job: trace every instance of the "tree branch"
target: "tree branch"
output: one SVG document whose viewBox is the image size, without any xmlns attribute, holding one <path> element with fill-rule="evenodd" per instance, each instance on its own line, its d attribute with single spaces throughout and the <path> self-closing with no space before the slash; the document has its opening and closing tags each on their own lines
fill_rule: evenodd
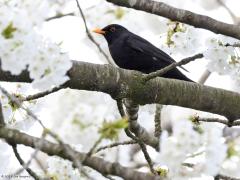
<svg viewBox="0 0 240 180">
<path fill-rule="evenodd" d="M 5 126 L 5 123 L 3 114 L 1 100 L 0 102 L 0 126 Z"/>
<path fill-rule="evenodd" d="M 105 58 L 109 64 L 113 64 L 111 60 L 101 47 L 99 43 L 94 39 L 89 30 L 87 24 L 85 16 L 82 9 L 81 8 L 80 4 L 79 4 L 78 0 L 76 0 L 77 6 L 79 10 L 81 16 L 84 23 L 85 28 L 86 32 L 87 35 L 90 41 L 94 44 L 95 44 L 99 51 Z"/>
<path fill-rule="evenodd" d="M 76 151 L 69 147 L 68 151 L 71 151 L 71 153 L 66 153 L 66 151 L 64 150 L 62 145 L 49 142 L 50 141 L 39 139 L 41 138 L 34 137 L 18 131 L 19 130 L 16 130 L 4 127 L 0 127 L 0 138 L 2 138 L 11 143 L 16 144 L 22 144 L 33 148 L 39 148 L 41 151 L 46 153 L 51 156 L 54 155 L 61 157 L 68 160 L 72 161 L 72 156 L 68 155 L 71 154 L 75 154 L 75 156 L 78 160 L 82 160 L 86 155 L 87 154 Z M 106 161 L 101 158 L 97 157 L 88 157 L 83 164 L 96 170 L 104 174 L 109 174 L 121 177 L 124 179 L 129 180 L 157 180 L 164 179 L 157 176 L 152 175 L 146 173 L 138 172 L 131 168 L 122 166 L 118 163 L 111 163 Z M 38 144 L 42 142 L 43 140 L 42 146 L 38 147 Z"/>
<path fill-rule="evenodd" d="M 240 39 L 240 27 L 236 25 L 226 23 L 218 21 L 210 17 L 191 12 L 191 11 L 175 8 L 162 2 L 159 2 L 151 0 L 105 0 L 112 3 L 113 3 L 117 5 L 135 9 L 158 15 L 169 19 L 191 25 L 195 27 L 205 29 L 213 32 L 219 34 L 221 34 L 239 39 Z"/>
<path fill-rule="evenodd" d="M 226 9 L 226 10 L 229 14 L 234 22 L 234 24 L 238 24 L 239 22 L 238 18 L 237 17 L 227 5 L 221 0 L 217 0 L 217 1 L 222 7 Z"/>
<path fill-rule="evenodd" d="M 138 143 L 134 140 L 130 140 L 126 141 L 113 143 L 105 146 L 100 147 L 97 149 L 96 149 L 95 153 L 97 153 L 103 150 L 112 148 L 124 145 L 132 145 Z"/>
<path fill-rule="evenodd" d="M 155 125 L 154 136 L 159 139 L 162 132 L 161 123 L 161 113 L 163 106 L 159 104 L 156 104 L 155 116 L 154 121 Z"/>
<path fill-rule="evenodd" d="M 11 145 L 14 153 L 16 157 L 20 164 L 20 166 L 21 164 L 23 168 L 24 167 L 26 163 L 24 161 L 21 157 L 17 149 L 17 145 L 13 144 Z M 24 168 L 29 174 L 30 175 L 36 180 L 40 180 L 42 178 L 38 177 L 38 176 L 35 172 L 28 167 L 27 167 L 25 168 Z"/>
<path fill-rule="evenodd" d="M 113 99 L 120 99 L 127 98 L 131 99 L 136 103 L 141 105 L 146 104 L 158 103 L 158 104 L 179 106 L 217 114 L 225 116 L 230 120 L 235 120 L 240 118 L 240 94 L 238 93 L 216 88 L 205 86 L 199 84 L 181 81 L 179 80 L 169 79 L 158 77 L 143 84 L 142 79 L 145 75 L 139 72 L 126 70 L 114 67 L 110 65 L 101 65 L 77 61 L 73 61 L 73 65 L 68 73 L 70 80 L 65 85 L 70 88 L 75 89 L 93 91 L 98 91 L 106 93 L 112 96 Z M 23 82 L 31 82 L 28 73 L 25 71 L 18 76 L 14 76 L 7 72 L 0 70 L 0 81 Z"/>
<path fill-rule="evenodd" d="M 61 89 L 65 87 L 63 86 L 58 86 L 60 87 L 55 87 L 49 90 L 42 92 L 36 93 L 38 94 L 28 95 L 30 96 L 19 98 L 23 101 L 29 101 L 44 97 L 55 92 L 59 91 Z"/>
<path fill-rule="evenodd" d="M 149 155 L 147 151 L 146 145 L 145 145 L 141 139 L 136 136 L 135 137 L 127 127 L 125 130 L 125 132 L 127 135 L 128 136 L 134 140 L 138 143 L 142 151 L 147 162 L 150 169 L 153 174 L 157 174 L 156 173 L 153 167 L 153 163 L 150 156 Z"/>
<path fill-rule="evenodd" d="M 65 13 L 67 14 L 60 13 L 57 13 L 56 15 L 46 18 L 45 21 L 49 21 L 61 18 L 68 16 L 75 16 L 75 13 L 73 12 L 69 13 Z"/>
<path fill-rule="evenodd" d="M 29 174 L 30 175 L 36 180 L 40 180 L 40 179 L 37 174 L 33 171 L 27 166 L 25 169 L 25 165 L 26 165 L 25 163 L 18 152 L 17 147 L 17 145 L 16 144 L 12 144 L 7 141 L 7 144 L 8 142 L 10 146 L 11 144 L 14 153 L 17 159 L 22 166 Z M 0 101 L 0 127 L 4 127 L 6 125 L 4 119 L 2 108 L 2 105 Z"/>
<path fill-rule="evenodd" d="M 159 139 L 154 136 L 151 134 L 143 127 L 137 122 L 138 116 L 139 105 L 135 103 L 135 102 L 130 99 L 125 99 L 124 105 L 125 105 L 128 117 L 129 125 L 129 130 L 133 133 L 134 133 L 137 138 L 138 138 L 146 144 L 151 146 L 157 150 L 159 149 Z"/>
<path fill-rule="evenodd" d="M 240 180 L 240 178 L 236 178 L 227 176 L 225 175 L 220 174 L 216 176 L 215 175 L 214 180 Z"/>
<path fill-rule="evenodd" d="M 196 122 L 216 122 L 224 124 L 228 126 L 229 126 L 229 125 L 229 121 L 224 119 L 216 118 L 203 118 L 196 116 L 198 117 L 193 117 L 193 121 Z M 235 121 L 231 124 L 230 125 L 233 126 L 240 126 L 240 120 L 237 120 Z"/>
<path fill-rule="evenodd" d="M 148 81 L 154 78 L 159 77 L 171 70 L 179 66 L 184 65 L 190 62 L 200 58 L 203 58 L 203 54 L 199 53 L 200 54 L 197 54 L 191 57 L 185 58 L 178 62 L 173 63 L 167 66 L 166 67 L 159 70 L 146 75 L 143 79 L 144 81 Z"/>
</svg>

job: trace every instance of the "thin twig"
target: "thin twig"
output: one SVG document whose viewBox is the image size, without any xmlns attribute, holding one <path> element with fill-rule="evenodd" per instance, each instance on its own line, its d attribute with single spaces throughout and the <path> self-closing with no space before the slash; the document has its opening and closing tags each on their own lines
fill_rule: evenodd
<svg viewBox="0 0 240 180">
<path fill-rule="evenodd" d="M 87 154 L 85 159 L 82 161 L 84 162 L 86 158 L 91 156 L 95 151 L 97 146 L 101 143 L 102 139 L 102 137 L 100 137 L 94 144 L 91 148 Z"/>
<path fill-rule="evenodd" d="M 193 116 L 193 122 L 199 123 L 200 122 L 215 122 L 224 124 L 228 126 L 240 126 L 240 120 L 236 120 L 232 122 L 231 122 L 228 120 L 217 118 L 202 118 L 198 116 Z"/>
<path fill-rule="evenodd" d="M 200 58 L 203 58 L 203 54 L 202 53 L 198 53 L 200 54 L 197 54 L 193 56 L 186 58 L 185 58 L 178 62 L 173 63 L 169 65 L 164 68 L 159 70 L 146 75 L 145 75 L 143 79 L 145 82 L 150 80 L 152 79 L 160 76 L 177 67 L 178 66 L 184 65 L 190 62 Z"/>
<path fill-rule="evenodd" d="M 75 13 L 73 12 L 69 13 L 67 13 L 65 14 L 59 13 L 54 16 L 50 17 L 45 19 L 45 21 L 49 21 L 61 18 L 68 16 L 75 16 Z"/>
<path fill-rule="evenodd" d="M 232 19 L 234 23 L 234 24 L 238 24 L 239 22 L 237 17 L 227 5 L 221 0 L 217 0 L 217 1 L 222 7 L 226 9 L 227 13 L 228 12 Z"/>
<path fill-rule="evenodd" d="M 75 166 L 78 170 L 81 175 L 82 169 L 82 163 L 74 153 L 70 150 L 72 148 L 67 144 L 66 144 L 60 139 L 58 135 L 50 131 L 48 131 L 48 135 L 49 133 L 61 146 L 63 150 L 64 151 L 69 155 L 74 165 L 74 168 Z"/>
<path fill-rule="evenodd" d="M 161 115 L 162 105 L 158 104 L 156 104 L 155 116 L 154 120 L 155 124 L 155 130 L 154 135 L 156 138 L 160 138 L 161 132 L 162 132 L 161 123 Z"/>
<path fill-rule="evenodd" d="M 35 172 L 33 172 L 27 165 L 25 168 L 25 163 L 21 157 L 17 150 L 17 145 L 10 142 L 9 143 L 8 141 L 9 145 L 11 145 L 14 153 L 17 159 L 22 166 L 29 174 L 30 175 L 35 179 L 37 180 L 41 180 L 40 179 Z M 5 126 L 4 115 L 3 117 L 2 105 L 0 101 L 0 126 Z"/>
<path fill-rule="evenodd" d="M 36 162 L 36 163 L 42 171 L 46 174 L 47 172 L 46 167 L 44 167 L 44 165 L 40 159 L 36 156 L 34 159 Z"/>
<path fill-rule="evenodd" d="M 11 144 L 13 143 L 7 142 L 12 146 L 13 150 L 13 151 L 17 159 L 22 166 L 23 168 L 24 169 L 34 178 L 37 180 L 41 179 L 27 166 L 25 168 L 25 164 L 24 162 L 20 156 L 20 155 L 17 150 L 16 144 Z M 0 101 L 0 126 L 4 126 L 6 125 L 4 119 L 2 108 L 2 105 Z"/>
<path fill-rule="evenodd" d="M 81 169 L 81 175 L 85 176 L 87 178 L 85 179 L 92 180 L 96 180 L 94 179 L 88 174 L 86 169 L 83 167 Z"/>
<path fill-rule="evenodd" d="M 39 151 L 39 150 L 43 143 L 45 139 L 46 135 L 45 131 L 44 130 L 41 137 L 41 141 L 39 145 L 38 144 L 38 148 L 35 149 L 33 153 L 32 153 L 30 158 L 29 159 L 26 163 L 22 164 L 22 168 L 21 168 L 14 173 L 14 175 L 17 175 L 22 173 L 24 169 L 25 171 L 28 167 L 29 169 L 30 163 L 31 165 L 33 158 L 34 160 L 37 155 Z"/>
<path fill-rule="evenodd" d="M 35 120 L 39 122 L 39 124 L 44 128 L 42 129 L 46 129 L 42 122 L 36 117 L 34 113 L 27 108 L 23 107 L 22 103 L 19 99 L 14 96 L 13 96 L 6 90 L 1 86 L 0 85 L 0 89 L 4 95 L 8 97 L 8 99 L 19 107 L 20 107 L 26 111 L 28 115 L 34 119 Z M 35 149 L 34 153 L 32 153 L 31 157 L 28 161 L 27 163 L 22 165 L 23 168 L 22 168 L 15 173 L 14 173 L 15 175 L 19 174 L 24 170 L 28 168 L 32 161 L 36 156 L 39 150 L 38 148 L 36 149 Z M 41 142 L 43 143 L 45 137 L 45 133 L 44 132 L 41 139 L 43 140 Z M 38 145 L 40 146 L 43 144 Z"/>
<path fill-rule="evenodd" d="M 75 156 L 75 154 L 70 153 L 73 151 L 69 151 L 69 145 L 63 143 L 63 141 L 54 133 L 45 127 L 44 125 L 38 117 L 30 110 L 22 105 L 22 103 L 19 99 L 14 96 L 13 96 L 9 93 L 1 86 L 0 85 L 0 90 L 15 104 L 19 107 L 25 110 L 29 116 L 33 118 L 35 120 L 41 125 L 44 130 L 44 134 L 43 132 L 44 137 L 41 138 L 42 141 L 41 141 L 43 144 L 44 138 L 46 133 L 50 135 L 56 140 L 57 140 L 62 147 L 65 152 L 71 157 L 74 164 L 78 169 L 80 172 L 81 170 L 81 162 Z M 28 167 L 31 162 L 32 159 L 37 155 L 38 151 L 41 148 L 37 148 L 33 154 L 32 153 L 32 158 L 31 158 L 27 164 L 26 162 L 26 167 Z M 40 143 L 38 147 L 40 147 L 43 145 L 41 144 Z M 19 170 L 18 174 L 20 172 Z"/>
<path fill-rule="evenodd" d="M 62 18 L 68 16 L 75 16 L 75 13 L 73 12 L 69 13 L 63 14 L 62 13 L 58 13 L 54 16 L 48 17 L 50 18 L 45 19 L 45 21 L 50 21 L 56 19 Z"/>
<path fill-rule="evenodd" d="M 106 59 L 109 64 L 113 65 L 113 64 L 109 57 L 108 56 L 101 47 L 99 43 L 95 40 L 91 34 L 87 25 L 86 19 L 84 14 L 78 1 L 79 0 L 76 0 L 77 6 L 78 8 L 84 23 L 85 28 L 87 35 L 90 40 L 91 41 L 95 44 L 99 51 Z"/>
<path fill-rule="evenodd" d="M 41 180 L 40 176 L 39 178 L 38 176 L 35 172 L 28 167 L 29 166 L 25 167 L 25 163 L 26 164 L 24 161 L 21 157 L 17 149 L 17 145 L 15 144 L 11 144 L 13 151 L 16 157 L 20 164 L 21 166 L 22 164 L 23 169 L 25 169 L 29 174 L 30 175 L 36 180 Z"/>
<path fill-rule="evenodd" d="M 0 126 L 5 126 L 6 124 L 5 123 L 3 114 L 1 100 L 0 103 Z"/>
<path fill-rule="evenodd" d="M 103 138 L 101 136 L 94 144 L 89 151 L 85 156 L 82 161 L 83 165 L 87 159 L 88 158 L 94 153 L 97 152 L 96 148 L 101 142 Z M 107 174 L 106 174 L 99 172 L 106 178 L 111 180 L 115 180 Z"/>
<path fill-rule="evenodd" d="M 31 111 L 27 108 L 23 106 L 22 101 L 21 101 L 16 97 L 10 94 L 6 89 L 1 86 L 0 85 L 0 89 L 4 95 L 8 97 L 9 100 L 19 107 L 26 111 L 27 114 L 35 120 L 41 125 L 43 129 L 47 129 L 41 121 L 42 120 L 38 119 L 36 115 Z"/>
<path fill-rule="evenodd" d="M 124 110 L 122 100 L 117 100 L 117 105 L 119 112 L 121 116 L 121 117 L 125 117 L 126 115 L 125 111 Z"/>
<path fill-rule="evenodd" d="M 46 96 L 55 92 L 65 87 L 63 86 L 58 86 L 60 87 L 55 87 L 50 90 L 49 90 L 42 92 L 32 95 L 30 95 L 26 97 L 21 98 L 22 101 L 29 101 L 44 97 L 45 96 Z"/>
<path fill-rule="evenodd" d="M 190 168 L 193 168 L 194 166 L 195 165 L 191 163 L 187 163 L 185 162 L 180 165 Z"/>
<path fill-rule="evenodd" d="M 223 45 L 227 47 L 229 46 L 233 47 L 240 48 L 240 43 L 236 43 L 230 44 L 231 43 L 227 43 Z"/>
<path fill-rule="evenodd" d="M 153 163 L 150 156 L 149 155 L 147 151 L 146 145 L 143 143 L 143 141 L 136 136 L 135 137 L 127 127 L 125 130 L 125 132 L 127 135 L 127 136 L 136 141 L 139 145 L 141 149 L 148 164 L 151 172 L 154 174 L 156 174 L 156 173 L 153 167 Z"/>
<path fill-rule="evenodd" d="M 104 146 L 100 147 L 97 149 L 96 149 L 95 153 L 97 153 L 103 150 L 107 149 L 112 148 L 123 145 L 127 145 L 136 144 L 137 142 L 133 140 L 129 140 L 129 141 L 118 142 L 114 143 Z"/>
</svg>

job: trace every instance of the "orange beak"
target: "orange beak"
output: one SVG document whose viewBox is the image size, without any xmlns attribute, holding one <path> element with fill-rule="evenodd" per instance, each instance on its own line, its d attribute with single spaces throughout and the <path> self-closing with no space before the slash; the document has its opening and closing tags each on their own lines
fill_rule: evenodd
<svg viewBox="0 0 240 180">
<path fill-rule="evenodd" d="M 100 29 L 101 28 L 97 28 L 93 30 L 93 32 L 104 35 L 106 32 Z"/>
</svg>

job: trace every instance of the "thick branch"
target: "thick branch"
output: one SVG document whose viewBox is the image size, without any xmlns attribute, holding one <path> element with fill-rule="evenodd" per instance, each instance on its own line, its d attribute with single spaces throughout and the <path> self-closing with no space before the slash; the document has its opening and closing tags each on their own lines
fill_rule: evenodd
<svg viewBox="0 0 240 180">
<path fill-rule="evenodd" d="M 22 133 L 17 130 L 1 127 L 0 130 L 0 138 L 2 138 L 14 144 L 22 144 L 33 148 L 37 148 L 37 146 L 41 141 L 42 145 L 39 149 L 44 152 L 51 156 L 51 155 L 55 155 L 71 161 L 72 157 L 64 150 L 62 146 L 58 144 L 52 143 L 46 140 L 43 140 L 43 144 L 41 139 Z M 118 163 L 111 163 L 106 161 L 101 158 L 97 157 L 89 157 L 84 161 L 84 165 L 88 166 L 104 174 L 109 175 L 107 174 L 115 175 L 127 180 L 158 180 L 162 179 L 158 176 L 155 176 L 145 173 L 135 171 L 131 168 L 122 166 Z M 75 157 L 81 160 L 87 155 L 85 153 L 81 153 L 70 148 L 69 147 L 69 151 L 70 151 L 77 156 Z"/>
<path fill-rule="evenodd" d="M 159 139 L 154 136 L 148 132 L 145 128 L 140 125 L 137 120 L 138 119 L 138 115 L 139 105 L 132 101 L 133 100 L 127 99 L 126 99 L 124 103 L 124 104 L 126 108 L 127 113 L 129 122 L 129 130 L 135 134 L 137 138 L 138 137 L 141 140 L 146 144 L 151 146 L 157 150 L 159 149 Z"/>
<path fill-rule="evenodd" d="M 175 105 L 190 108 L 222 115 L 231 120 L 234 120 L 240 118 L 240 94 L 238 93 L 216 88 L 205 86 L 199 84 L 164 78 L 158 77 L 145 83 L 141 79 L 145 76 L 138 72 L 116 68 L 110 65 L 100 65 L 76 61 L 73 61 L 73 66 L 68 73 L 71 79 L 66 84 L 67 87 L 81 90 L 98 91 L 106 93 L 110 95 L 115 99 L 129 98 L 139 104 L 149 104 L 156 103 L 166 105 Z M 14 76 L 0 70 L 0 81 L 24 82 L 31 82 L 29 76 L 24 72 L 18 76 Z"/>
<path fill-rule="evenodd" d="M 158 15 L 164 17 L 168 18 L 174 21 L 178 21 L 187 24 L 194 26 L 194 27 L 206 29 L 218 34 L 221 34 L 240 39 L 240 27 L 236 25 L 229 24 L 222 22 L 216 20 L 212 18 L 207 16 L 194 13 L 193 12 L 177 8 L 175 8 L 164 3 L 151 0 L 106 0 L 109 2 L 113 3 L 117 5 L 135 9 Z"/>
</svg>

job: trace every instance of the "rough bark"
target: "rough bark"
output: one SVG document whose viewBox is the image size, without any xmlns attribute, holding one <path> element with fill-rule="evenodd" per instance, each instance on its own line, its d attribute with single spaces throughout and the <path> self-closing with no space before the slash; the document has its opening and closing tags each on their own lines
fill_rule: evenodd
<svg viewBox="0 0 240 180">
<path fill-rule="evenodd" d="M 142 11 L 168 18 L 169 19 L 191 25 L 195 27 L 205 29 L 213 32 L 219 34 L 221 34 L 240 39 L 240 27 L 236 25 L 226 23 L 219 21 L 207 16 L 194 13 L 190 11 L 177 8 L 175 8 L 162 2 L 159 2 L 151 0 L 107 0 L 107 1 L 123 7 L 131 8 Z"/>
<path fill-rule="evenodd" d="M 51 156 L 55 155 L 71 161 L 72 157 L 67 153 L 66 152 L 61 145 L 50 142 L 46 140 L 42 140 L 41 138 L 34 137 L 16 130 L 4 127 L 0 127 L 0 138 L 3 138 L 10 143 L 15 144 L 20 144 L 34 148 L 38 148 L 43 152 Z M 102 173 L 102 174 L 119 176 L 120 177 L 127 180 L 159 180 L 164 179 L 157 176 L 156 176 L 146 173 L 138 172 L 131 168 L 122 166 L 118 163 L 111 163 L 106 161 L 101 158 L 92 156 L 94 157 L 87 157 L 85 160 L 83 164 L 92 168 Z M 76 157 L 80 159 L 78 160 L 82 160 L 85 158 L 86 154 L 74 150 L 70 148 L 69 151 L 72 151 L 73 154 L 76 154 Z M 40 148 L 39 144 L 41 144 Z"/>
<path fill-rule="evenodd" d="M 234 120 L 240 118 L 240 94 L 238 93 L 202 85 L 195 83 L 186 82 L 177 80 L 173 80 L 159 77 L 151 80 L 146 83 L 142 80 L 145 76 L 139 72 L 126 70 L 114 67 L 110 65 L 101 65 L 76 61 L 73 61 L 73 66 L 68 73 L 71 79 L 64 85 L 70 88 L 82 90 L 97 91 L 106 93 L 112 96 L 112 98 L 117 99 L 130 98 L 140 105 L 156 103 L 159 104 L 180 106 L 222 115 L 231 120 Z M 24 72 L 18 76 L 13 76 L 9 73 L 0 70 L 0 81 L 23 82 L 30 82 L 31 80 L 26 72 Z"/>
</svg>

